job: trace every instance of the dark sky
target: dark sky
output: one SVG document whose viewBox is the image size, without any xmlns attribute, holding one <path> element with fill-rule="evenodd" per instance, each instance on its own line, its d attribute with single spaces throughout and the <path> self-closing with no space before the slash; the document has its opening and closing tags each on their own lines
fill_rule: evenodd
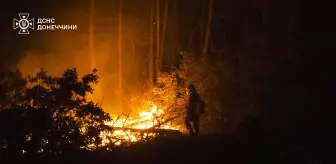
<svg viewBox="0 0 336 164">
<path fill-rule="evenodd" d="M 294 1 L 287 0 L 283 1 L 277 0 L 216 0 L 213 19 L 212 45 L 226 50 L 226 46 L 236 47 L 249 51 L 258 47 L 262 37 L 266 39 L 267 46 L 277 51 L 283 47 L 288 46 L 283 43 L 287 43 L 291 35 L 289 17 L 295 18 L 295 6 Z M 49 16 L 57 18 L 60 15 L 71 18 L 72 14 L 65 12 L 73 8 L 79 10 L 88 11 L 88 0 L 29 0 L 15 0 L 11 1 L 2 2 L 1 9 L 0 19 L 2 23 L 0 27 L 1 32 L 0 47 L 0 58 L 1 68 L 10 66 L 15 63 L 24 52 L 30 49 L 41 49 L 50 48 L 47 42 L 46 38 L 51 38 L 50 35 L 57 35 L 48 33 L 36 32 L 33 31 L 31 35 L 19 35 L 12 28 L 13 17 L 17 17 L 17 13 L 22 12 L 28 12 L 37 17 Z M 190 32 L 197 25 L 199 17 L 200 9 L 198 0 L 184 0 L 180 5 L 180 10 L 181 17 L 179 25 L 181 38 L 181 49 L 186 49 Z M 117 0 L 112 1 L 96 0 L 100 8 L 112 14 L 109 16 L 113 17 L 113 13 L 116 15 L 118 4 Z M 135 10 L 141 8 L 140 3 L 146 3 L 146 0 L 139 1 L 131 0 L 125 0 L 125 5 Z M 77 34 L 82 32 L 84 34 L 87 29 L 87 24 L 83 24 Z M 264 20 L 266 23 L 261 27 L 262 21 L 262 10 L 265 14 Z M 72 20 L 65 23 L 76 23 L 79 21 Z M 62 31 L 62 35 L 66 35 Z"/>
</svg>

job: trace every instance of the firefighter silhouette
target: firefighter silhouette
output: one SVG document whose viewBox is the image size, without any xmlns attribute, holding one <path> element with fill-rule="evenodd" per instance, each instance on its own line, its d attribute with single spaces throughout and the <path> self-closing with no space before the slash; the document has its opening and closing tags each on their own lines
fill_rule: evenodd
<svg viewBox="0 0 336 164">
<path fill-rule="evenodd" d="M 187 88 L 188 92 L 188 99 L 186 115 L 185 124 L 191 135 L 198 135 L 199 131 L 199 115 L 204 113 L 204 103 L 200 98 L 200 97 L 195 88 L 194 85 L 190 84 L 189 84 Z"/>
</svg>

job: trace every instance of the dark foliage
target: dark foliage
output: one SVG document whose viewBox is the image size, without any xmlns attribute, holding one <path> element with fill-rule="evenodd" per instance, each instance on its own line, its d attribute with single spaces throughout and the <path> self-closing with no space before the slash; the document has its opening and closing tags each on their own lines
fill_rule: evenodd
<svg viewBox="0 0 336 164">
<path fill-rule="evenodd" d="M 66 152 L 72 150 L 77 150 L 81 148 L 85 148 L 90 149 L 89 145 L 97 146 L 101 144 L 101 140 L 99 137 L 99 133 L 109 128 L 103 123 L 110 120 L 110 116 L 106 113 L 96 104 L 87 101 L 85 97 L 87 93 L 92 93 L 93 89 L 90 84 L 98 82 L 98 77 L 95 70 L 90 74 L 85 75 L 80 80 L 75 69 L 67 69 L 61 77 L 52 77 L 42 70 L 33 77 L 23 77 L 19 71 L 7 72 L 2 74 L 0 86 L 1 90 L 0 115 L 0 154 L 1 157 L 24 157 L 41 156 L 50 154 L 54 155 Z"/>
</svg>

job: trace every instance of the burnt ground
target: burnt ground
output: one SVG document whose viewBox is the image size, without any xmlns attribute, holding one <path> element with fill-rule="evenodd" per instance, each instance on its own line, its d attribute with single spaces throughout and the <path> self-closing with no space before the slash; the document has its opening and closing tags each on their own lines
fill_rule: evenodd
<svg viewBox="0 0 336 164">
<path fill-rule="evenodd" d="M 322 160 L 317 152 L 310 149 L 305 145 L 300 145 L 299 142 L 292 142 L 288 140 L 268 141 L 264 139 L 258 141 L 250 139 L 246 137 L 239 139 L 235 137 L 230 138 L 214 134 L 194 137 L 190 136 L 185 136 L 173 138 L 159 139 L 143 145 L 137 145 L 132 147 L 120 149 L 110 152 L 83 152 L 71 153 L 51 158 L 44 158 L 36 160 L 20 160 L 16 163 L 46 163 L 50 164 L 63 163 L 79 163 L 84 164 L 88 163 L 93 164 L 120 163 L 124 164 L 129 163 L 197 163 L 296 163 L 322 163 Z M 8 163 L 14 163 L 12 161 Z"/>
</svg>

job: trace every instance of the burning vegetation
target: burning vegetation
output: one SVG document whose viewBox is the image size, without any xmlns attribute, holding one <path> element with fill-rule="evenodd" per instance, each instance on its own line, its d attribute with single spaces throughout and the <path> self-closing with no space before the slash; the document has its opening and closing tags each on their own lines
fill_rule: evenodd
<svg viewBox="0 0 336 164">
<path fill-rule="evenodd" d="M 65 151 L 73 149 L 82 149 L 93 150 L 98 149 L 111 150 L 116 146 L 127 146 L 134 143 L 147 141 L 156 137 L 169 134 L 180 135 L 183 130 L 181 127 L 181 117 L 183 113 L 185 105 L 185 100 L 183 94 L 176 94 L 184 88 L 177 85 L 176 80 L 172 80 L 173 76 L 163 75 L 158 81 L 158 87 L 154 88 L 150 96 L 135 98 L 131 98 L 128 108 L 130 109 L 128 113 L 114 114 L 105 112 L 102 105 L 87 99 L 88 95 L 95 93 L 92 86 L 98 83 L 98 76 L 96 70 L 79 78 L 76 69 L 69 69 L 65 71 L 61 77 L 52 77 L 42 70 L 33 77 L 29 76 L 25 77 L 18 71 L 12 72 L 8 72 L 1 74 L 1 85 L 0 127 L 3 132 L 0 137 L 1 151 L 13 153 L 12 151 L 18 153 L 43 154 L 47 153 L 58 154 Z M 20 136 L 15 138 L 11 136 Z"/>
<path fill-rule="evenodd" d="M 102 146 L 108 145 L 108 144 L 112 143 L 115 145 L 127 144 L 137 142 L 145 141 L 166 132 L 175 133 L 179 134 L 181 127 L 172 123 L 178 116 L 174 117 L 170 116 L 170 118 L 165 118 L 166 113 L 163 109 L 159 109 L 153 102 L 148 102 L 144 107 L 137 117 L 131 117 L 128 115 L 122 114 L 113 118 L 112 121 L 107 122 L 106 125 L 113 127 L 113 131 L 108 131 L 102 132 L 100 136 L 103 140 L 102 142 Z"/>
</svg>

